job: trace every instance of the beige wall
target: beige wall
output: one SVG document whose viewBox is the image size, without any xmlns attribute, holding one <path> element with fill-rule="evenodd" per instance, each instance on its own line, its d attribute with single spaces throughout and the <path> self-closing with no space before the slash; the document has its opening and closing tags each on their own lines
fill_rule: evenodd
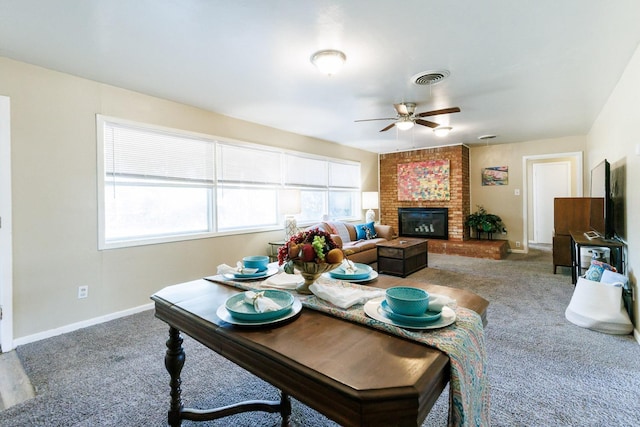
<svg viewBox="0 0 640 427">
<path fill-rule="evenodd" d="M 586 138 L 582 136 L 575 136 L 526 142 L 481 146 L 472 146 L 470 152 L 470 177 L 471 211 L 476 212 L 478 204 L 482 206 L 488 211 L 501 217 L 507 230 L 507 234 L 494 236 L 499 239 L 508 239 L 512 252 L 525 251 L 528 245 L 530 224 L 530 215 L 529 208 L 532 204 L 528 201 L 530 176 L 527 172 L 532 163 L 550 161 L 550 159 L 567 159 L 566 153 L 580 153 L 585 150 Z M 498 186 L 482 186 L 481 174 L 483 167 L 508 166 L 509 170 L 509 178 L 508 185 Z M 583 178 L 578 176 L 578 166 L 572 161 L 573 173 L 576 181 Z M 523 166 L 523 157 L 529 159 Z M 574 185 L 573 188 L 577 191 L 578 186 Z M 514 194 L 519 189 L 519 195 Z"/>
<path fill-rule="evenodd" d="M 17 339 L 150 303 L 149 296 L 162 287 L 214 274 L 219 263 L 233 263 L 246 254 L 267 253 L 267 241 L 282 239 L 282 232 L 257 233 L 102 251 L 97 251 L 96 132 L 95 117 L 97 113 L 137 121 L 345 159 L 362 161 L 362 190 L 378 190 L 377 154 L 354 149 L 229 118 L 189 106 L 113 87 L 0 57 L 0 94 L 11 97 L 13 254 L 13 336 Z M 89 285 L 89 298 L 77 300 L 78 285 Z"/>
<path fill-rule="evenodd" d="M 636 339 L 640 340 L 639 324 L 640 300 L 638 292 L 638 281 L 640 266 L 640 224 L 638 217 L 640 210 L 640 193 L 637 186 L 640 181 L 640 138 L 638 128 L 638 117 L 640 117 L 640 46 L 633 56 L 619 82 L 606 103 L 588 135 L 585 173 L 605 158 L 612 164 L 612 168 L 626 165 L 626 197 L 625 210 L 628 271 L 635 295 L 634 312 L 634 322 Z"/>
</svg>

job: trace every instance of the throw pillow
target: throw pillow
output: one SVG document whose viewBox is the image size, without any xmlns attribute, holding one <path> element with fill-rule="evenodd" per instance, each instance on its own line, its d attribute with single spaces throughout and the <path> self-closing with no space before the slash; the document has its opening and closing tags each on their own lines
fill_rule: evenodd
<svg viewBox="0 0 640 427">
<path fill-rule="evenodd" d="M 615 267 L 601 261 L 593 260 L 591 264 L 584 277 L 589 280 L 599 282 L 603 273 L 603 271 L 607 270 L 612 271 L 616 271 Z"/>
<path fill-rule="evenodd" d="M 374 222 L 370 222 L 365 224 L 359 224 L 355 225 L 356 231 L 356 236 L 358 240 L 367 240 L 372 239 L 378 237 L 375 231 Z"/>
<path fill-rule="evenodd" d="M 344 223 L 340 222 L 332 222 L 328 224 L 337 231 L 336 232 L 335 234 L 338 234 L 342 240 L 343 244 L 351 241 L 351 237 L 350 236 L 349 231 Z"/>
<path fill-rule="evenodd" d="M 369 222 L 368 224 L 367 222 L 365 229 L 366 239 L 373 239 L 378 237 L 376 232 L 375 229 L 374 222 Z"/>
</svg>

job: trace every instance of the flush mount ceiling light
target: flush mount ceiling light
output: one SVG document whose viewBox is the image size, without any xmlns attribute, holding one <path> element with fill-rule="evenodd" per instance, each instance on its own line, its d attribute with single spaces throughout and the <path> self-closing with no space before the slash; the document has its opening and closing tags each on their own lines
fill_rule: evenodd
<svg viewBox="0 0 640 427">
<path fill-rule="evenodd" d="M 401 117 L 395 124 L 396 127 L 401 130 L 408 130 L 412 128 L 414 126 L 415 122 L 408 117 Z"/>
<path fill-rule="evenodd" d="M 446 136 L 451 132 L 452 128 L 453 127 L 447 126 L 440 126 L 433 129 L 433 130 L 436 136 L 442 137 Z"/>
<path fill-rule="evenodd" d="M 346 60 L 346 56 L 343 52 L 336 50 L 322 50 L 313 54 L 310 59 L 313 64 L 317 67 L 319 71 L 330 76 L 340 71 Z"/>
</svg>

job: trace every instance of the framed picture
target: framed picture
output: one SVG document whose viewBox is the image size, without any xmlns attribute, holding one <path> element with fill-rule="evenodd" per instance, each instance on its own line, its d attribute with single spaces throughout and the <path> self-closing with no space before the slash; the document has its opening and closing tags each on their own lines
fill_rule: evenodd
<svg viewBox="0 0 640 427">
<path fill-rule="evenodd" d="M 490 167 L 482 169 L 482 185 L 487 186 L 508 185 L 508 166 L 500 166 L 498 167 Z"/>
<path fill-rule="evenodd" d="M 431 160 L 420 162 L 397 164 L 398 201 L 437 200 L 450 200 L 450 160 Z"/>
</svg>

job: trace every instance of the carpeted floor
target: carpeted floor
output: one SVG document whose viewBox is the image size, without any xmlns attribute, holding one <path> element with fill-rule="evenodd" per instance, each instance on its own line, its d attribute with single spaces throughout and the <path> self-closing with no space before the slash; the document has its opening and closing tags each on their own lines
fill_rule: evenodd
<svg viewBox="0 0 640 427">
<path fill-rule="evenodd" d="M 550 251 L 533 249 L 528 255 L 512 254 L 505 260 L 499 261 L 433 254 L 429 256 L 429 268 L 413 274 L 410 279 L 469 289 L 490 300 L 486 332 L 492 401 L 491 413 L 493 426 L 572 426 L 639 425 L 640 403 L 640 345 L 630 336 L 607 335 L 580 328 L 564 320 L 564 311 L 573 291 L 568 269 L 553 276 Z M 0 412 L 0 426 L 165 426 L 168 403 L 168 376 L 163 365 L 167 327 L 150 311 L 19 347 L 17 352 L 36 391 L 35 398 Z M 183 398 L 187 406 L 200 407 L 229 404 L 241 399 L 278 399 L 277 390 L 185 336 L 186 363 L 183 372 Z M 277 426 L 280 420 L 276 414 L 252 413 L 208 423 L 183 422 L 184 426 Z M 336 426 L 323 416 L 294 400 L 293 419 L 298 426 Z M 445 390 L 422 426 L 446 426 L 448 397 Z"/>
</svg>

